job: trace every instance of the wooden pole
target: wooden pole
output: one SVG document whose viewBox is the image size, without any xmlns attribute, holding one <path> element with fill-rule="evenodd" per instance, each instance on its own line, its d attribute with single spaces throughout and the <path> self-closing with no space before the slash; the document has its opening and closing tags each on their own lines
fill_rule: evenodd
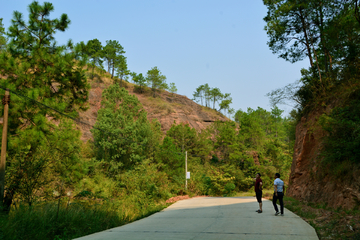
<svg viewBox="0 0 360 240">
<path fill-rule="evenodd" d="M 185 190 L 187 190 L 187 151 L 184 153 L 186 153 L 185 158 Z"/>
<path fill-rule="evenodd" d="M 8 119 L 8 114 L 10 98 L 8 89 L 7 91 L 6 89 L 5 95 L 3 99 L 4 111 L 3 129 L 2 140 L 1 154 L 0 167 L 0 202 L 1 206 L 3 205 L 5 182 L 5 175 L 6 157 L 7 139 Z"/>
</svg>

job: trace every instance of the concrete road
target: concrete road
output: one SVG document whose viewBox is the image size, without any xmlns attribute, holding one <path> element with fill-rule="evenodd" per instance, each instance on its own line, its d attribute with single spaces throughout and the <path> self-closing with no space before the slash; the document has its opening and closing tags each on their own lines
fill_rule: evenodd
<svg viewBox="0 0 360 240">
<path fill-rule="evenodd" d="M 270 201 L 263 199 L 263 213 L 257 213 L 258 205 L 254 197 L 239 197 L 227 198 L 205 197 L 179 201 L 160 212 L 152 215 L 148 217 L 126 225 L 79 238 L 77 240 L 113 240 L 117 239 L 126 240 L 141 240 L 204 239 L 208 240 L 219 239 L 223 240 L 228 239 L 242 239 L 246 240 L 251 239 L 264 239 L 268 240 L 275 239 L 279 240 L 283 239 L 300 240 L 298 239 L 314 240 L 318 238 L 314 229 L 298 216 L 286 209 L 284 216 L 274 216 L 275 211 Z"/>
</svg>

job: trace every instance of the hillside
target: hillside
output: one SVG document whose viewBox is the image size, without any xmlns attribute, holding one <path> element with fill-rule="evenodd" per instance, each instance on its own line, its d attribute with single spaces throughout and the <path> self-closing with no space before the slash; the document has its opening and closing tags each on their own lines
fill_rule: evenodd
<svg viewBox="0 0 360 240">
<path fill-rule="evenodd" d="M 324 166 L 321 162 L 323 158 L 322 151 L 323 151 L 324 139 L 328 134 L 320 127 L 319 120 L 322 114 L 328 114 L 334 107 L 334 103 L 332 106 L 325 109 L 316 109 L 301 119 L 296 128 L 296 139 L 293 159 L 289 181 L 290 185 L 288 191 L 288 195 L 307 202 L 326 203 L 329 207 L 338 208 L 352 209 L 359 206 L 360 200 L 360 177 L 359 179 L 360 170 L 357 165 L 339 161 L 334 165 Z M 346 151 L 344 148 L 342 151 Z"/>
<path fill-rule="evenodd" d="M 217 120 L 223 121 L 230 120 L 222 114 L 212 109 L 199 105 L 185 96 L 177 94 L 173 94 L 163 90 L 156 98 L 153 98 L 150 93 L 150 89 L 146 89 L 144 93 L 138 93 L 135 88 L 134 84 L 125 82 L 124 84 L 129 93 L 135 95 L 143 105 L 148 114 L 147 116 L 150 121 L 153 119 L 158 119 L 161 124 L 161 128 L 164 133 L 169 129 L 174 122 L 179 123 L 185 123 L 196 129 L 198 131 L 207 127 L 213 122 Z M 101 106 L 101 95 L 103 90 L 113 83 L 107 74 L 99 80 L 90 80 L 91 88 L 89 92 L 89 109 L 85 112 L 80 113 L 80 120 L 93 126 L 96 123 L 97 113 Z M 92 135 L 90 131 L 91 127 L 81 123 L 79 126 L 83 134 L 81 138 L 84 141 L 91 139 Z"/>
</svg>

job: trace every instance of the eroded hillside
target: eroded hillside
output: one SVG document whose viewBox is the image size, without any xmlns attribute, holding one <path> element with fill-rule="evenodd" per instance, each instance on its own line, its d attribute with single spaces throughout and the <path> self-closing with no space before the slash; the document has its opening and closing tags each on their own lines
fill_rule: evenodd
<svg viewBox="0 0 360 240">
<path fill-rule="evenodd" d="M 161 124 L 162 131 L 165 133 L 171 126 L 174 122 L 179 123 L 187 123 L 198 131 L 207 127 L 213 122 L 217 120 L 224 121 L 228 120 L 225 116 L 212 109 L 204 107 L 196 103 L 185 96 L 177 94 L 173 94 L 163 90 L 156 98 L 152 97 L 148 88 L 144 93 L 137 92 L 134 84 L 128 83 L 124 83 L 125 88 L 130 92 L 128 93 L 135 95 L 143 105 L 148 114 L 147 116 L 150 121 L 153 119 L 158 119 Z M 91 89 L 89 92 L 89 109 L 85 112 L 80 113 L 80 120 L 90 125 L 80 124 L 79 126 L 83 132 L 82 139 L 85 142 L 93 137 L 90 131 L 91 127 L 89 125 L 93 126 L 96 123 L 97 113 L 101 106 L 101 95 L 103 90 L 112 83 L 112 80 L 108 78 L 102 78 L 102 81 L 91 81 Z"/>
<path fill-rule="evenodd" d="M 323 146 L 323 140 L 327 133 L 320 127 L 318 123 L 320 115 L 324 112 L 329 112 L 330 108 L 327 109 L 315 111 L 308 115 L 307 118 L 303 117 L 296 127 L 296 138 L 293 161 L 289 180 L 290 184 L 288 191 L 288 195 L 307 202 L 327 203 L 329 207 L 337 208 L 340 207 L 347 209 L 355 208 L 360 202 L 360 170 L 355 166 L 340 166 L 340 162 L 337 166 L 343 171 L 341 172 L 334 166 L 326 168 L 320 163 L 322 158 L 321 154 L 321 150 Z"/>
</svg>

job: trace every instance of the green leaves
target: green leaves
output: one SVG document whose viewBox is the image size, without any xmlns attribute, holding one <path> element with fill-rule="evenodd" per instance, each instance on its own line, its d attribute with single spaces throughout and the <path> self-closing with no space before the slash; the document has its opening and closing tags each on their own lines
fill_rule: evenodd
<svg viewBox="0 0 360 240">
<path fill-rule="evenodd" d="M 5 32 L 5 30 L 3 26 L 2 21 L 4 19 L 0 18 L 0 53 L 6 49 L 6 45 L 7 41 L 6 37 L 4 36 Z"/>
<path fill-rule="evenodd" d="M 162 75 L 159 69 L 156 66 L 149 70 L 148 70 L 146 78 L 147 82 L 151 87 L 153 93 L 153 97 L 156 97 L 156 91 L 166 89 L 168 89 L 168 86 L 166 82 L 166 76 Z"/>
<path fill-rule="evenodd" d="M 142 161 L 151 154 L 149 143 L 153 140 L 153 134 L 151 126 L 147 119 L 147 115 L 138 99 L 133 95 L 129 95 L 128 91 L 114 84 L 103 91 L 101 103 L 102 107 L 98 112 L 97 121 L 95 125 L 97 127 L 91 130 L 94 136 L 95 143 L 98 147 L 98 158 L 102 159 L 108 163 L 109 174 L 114 177 L 120 172 L 125 169 L 129 169 L 137 163 Z"/>
<path fill-rule="evenodd" d="M 130 74 L 132 77 L 133 82 L 139 86 L 139 89 L 140 93 L 143 93 L 145 85 L 146 87 L 147 85 L 147 81 L 145 77 L 144 77 L 142 73 L 137 74 L 134 72 Z"/>
<path fill-rule="evenodd" d="M 126 58 L 122 55 L 125 53 L 124 49 L 117 40 L 106 40 L 106 45 L 103 49 L 103 55 L 104 59 L 107 61 L 108 69 L 109 74 L 111 71 L 111 79 L 112 77 L 113 79 L 115 70 L 117 70 L 119 76 L 117 77 L 120 77 L 120 82 L 123 78 L 123 75 L 128 75 L 123 73 L 127 70 L 126 62 Z"/>
</svg>

